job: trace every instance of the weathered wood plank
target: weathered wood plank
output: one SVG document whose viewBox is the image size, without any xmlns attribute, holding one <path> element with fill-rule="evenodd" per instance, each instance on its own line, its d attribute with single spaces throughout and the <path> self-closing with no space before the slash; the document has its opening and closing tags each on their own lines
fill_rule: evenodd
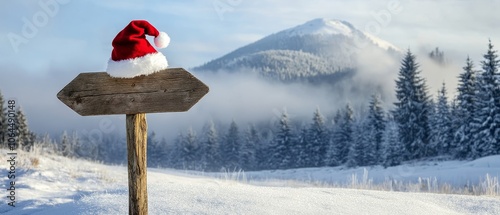
<svg viewBox="0 0 500 215">
<path fill-rule="evenodd" d="M 187 71 L 181 68 L 168 69 L 146 76 L 141 76 L 133 78 L 116 78 L 110 77 L 106 72 L 88 73 L 81 73 L 58 93 L 57 97 L 64 103 L 82 116 L 97 115 L 126 114 L 170 112 L 180 112 L 187 111 L 205 95 L 210 90 L 207 86 Z"/>
<path fill-rule="evenodd" d="M 128 172 L 129 194 L 129 215 L 148 215 L 147 177 L 147 127 L 146 116 L 143 112 L 138 114 L 130 114 L 126 115 L 127 144 L 128 160 Z"/>
</svg>

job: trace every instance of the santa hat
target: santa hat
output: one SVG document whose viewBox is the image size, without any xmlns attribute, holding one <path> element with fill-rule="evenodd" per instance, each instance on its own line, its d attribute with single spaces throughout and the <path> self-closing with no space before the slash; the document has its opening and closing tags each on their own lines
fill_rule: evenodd
<svg viewBox="0 0 500 215">
<path fill-rule="evenodd" d="M 137 76 L 151 74 L 167 68 L 168 63 L 165 57 L 162 53 L 156 51 L 154 47 L 150 44 L 146 38 L 146 35 L 154 36 L 154 42 L 156 47 L 161 48 L 167 47 L 170 41 L 169 36 L 164 32 L 160 32 L 148 22 L 144 20 L 134 20 L 121 31 L 117 34 L 112 43 L 113 47 L 112 56 L 108 63 L 106 71 L 111 77 L 131 78 Z"/>
</svg>

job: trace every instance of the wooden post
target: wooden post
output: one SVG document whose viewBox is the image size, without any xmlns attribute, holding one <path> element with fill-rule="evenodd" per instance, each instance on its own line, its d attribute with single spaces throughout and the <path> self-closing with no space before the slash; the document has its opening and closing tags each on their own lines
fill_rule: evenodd
<svg viewBox="0 0 500 215">
<path fill-rule="evenodd" d="M 129 215 L 147 215 L 148 213 L 147 179 L 147 130 L 146 113 L 140 113 L 138 114 L 127 114 L 126 117 L 127 142 L 128 162 L 128 172 L 129 194 Z"/>
</svg>

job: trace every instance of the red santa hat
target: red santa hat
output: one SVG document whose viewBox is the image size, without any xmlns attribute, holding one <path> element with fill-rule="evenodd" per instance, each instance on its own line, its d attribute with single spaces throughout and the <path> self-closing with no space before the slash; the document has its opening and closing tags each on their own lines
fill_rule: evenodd
<svg viewBox="0 0 500 215">
<path fill-rule="evenodd" d="M 113 77 L 130 78 L 137 76 L 151 74 L 167 68 L 168 64 L 165 56 L 161 53 L 156 51 L 154 47 L 150 44 L 146 38 L 146 35 L 153 36 L 154 40 L 155 46 L 159 48 L 164 48 L 169 45 L 170 39 L 168 35 L 164 32 L 160 32 L 148 22 L 144 20 L 134 20 L 121 31 L 117 34 L 112 43 L 113 49 L 111 58 L 108 62 L 108 65 L 106 70 L 109 75 Z"/>
</svg>

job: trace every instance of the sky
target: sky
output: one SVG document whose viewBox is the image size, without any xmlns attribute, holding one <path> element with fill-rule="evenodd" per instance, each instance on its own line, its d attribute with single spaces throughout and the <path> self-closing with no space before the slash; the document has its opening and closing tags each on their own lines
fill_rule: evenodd
<svg viewBox="0 0 500 215">
<path fill-rule="evenodd" d="M 171 67 L 182 67 L 188 69 L 202 64 L 273 33 L 302 24 L 316 18 L 328 18 L 346 20 L 358 28 L 369 32 L 403 49 L 411 48 L 419 57 L 438 45 L 453 64 L 444 72 L 435 72 L 441 68 L 426 63 L 422 57 L 422 70 L 429 80 L 432 90 L 445 80 L 453 88 L 460 69 L 468 54 L 478 64 L 487 47 L 488 39 L 492 40 L 493 44 L 500 48 L 500 0 L 461 1 L 435 0 L 406 1 L 402 0 L 315 0 L 261 0 L 257 1 L 241 0 L 193 0 L 177 1 L 143 0 L 128 1 L 124 0 L 18 0 L 0 2 L 0 81 L 0 90 L 6 99 L 15 98 L 26 113 L 32 129 L 39 133 L 54 133 L 66 129 L 83 132 L 101 130 L 100 125 L 110 120 L 116 130 L 124 130 L 124 116 L 80 117 L 56 99 L 56 93 L 81 72 L 104 71 L 112 49 L 111 42 L 116 34 L 133 19 L 146 19 L 161 31 L 167 32 L 172 40 L 170 46 L 159 51 L 166 55 Z M 231 78 L 220 77 L 221 81 L 203 80 L 211 83 L 214 90 L 188 113 L 152 114 L 150 128 L 160 130 L 174 125 L 163 123 L 167 121 L 176 121 L 181 128 L 200 117 L 204 120 L 217 117 L 220 112 L 229 113 L 226 118 L 238 120 L 243 114 L 253 118 L 252 110 L 241 107 L 244 102 L 239 95 L 231 94 L 232 102 L 222 99 L 228 90 L 247 93 L 253 100 L 245 100 L 249 104 L 259 103 L 259 95 L 266 94 L 255 85 L 245 88 L 230 82 Z M 267 105 L 259 106 L 267 117 L 275 115 L 285 107 L 291 109 L 310 108 L 311 115 L 315 106 L 325 106 L 319 96 L 306 105 L 301 101 L 303 97 L 289 92 L 285 89 L 277 89 L 278 93 L 264 99 Z M 242 90 L 231 90 L 238 87 Z"/>
</svg>

